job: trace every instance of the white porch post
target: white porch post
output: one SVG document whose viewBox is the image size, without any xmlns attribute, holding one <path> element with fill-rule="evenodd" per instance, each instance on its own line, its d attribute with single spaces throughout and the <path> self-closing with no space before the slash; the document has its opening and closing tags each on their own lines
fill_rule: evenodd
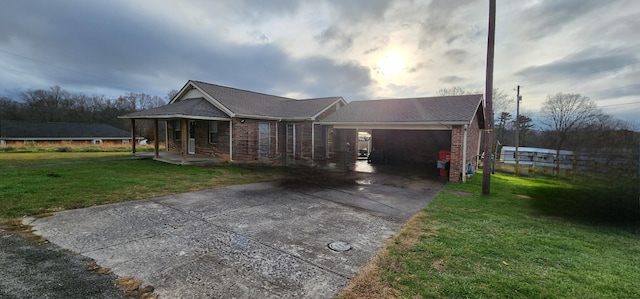
<svg viewBox="0 0 640 299">
<path fill-rule="evenodd" d="M 181 162 L 182 164 L 186 164 L 187 160 L 187 154 L 188 148 L 187 150 L 188 144 L 187 146 L 188 140 L 188 123 L 186 118 L 182 118 L 184 119 L 181 119 L 181 143 L 182 157 Z"/>
</svg>

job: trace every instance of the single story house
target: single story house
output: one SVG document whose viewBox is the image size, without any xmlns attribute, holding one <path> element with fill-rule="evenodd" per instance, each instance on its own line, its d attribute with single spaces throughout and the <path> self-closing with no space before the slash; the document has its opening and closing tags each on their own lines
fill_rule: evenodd
<svg viewBox="0 0 640 299">
<path fill-rule="evenodd" d="M 120 129 L 106 124 L 98 123 L 49 122 L 42 123 L 19 121 L 0 120 L 0 145 L 4 146 L 19 145 L 34 145 L 46 143 L 71 144 L 129 144 L 131 141 L 131 134 L 125 130 Z M 139 141 L 145 138 L 134 136 L 135 140 Z"/>
<path fill-rule="evenodd" d="M 480 146 L 481 131 L 484 127 L 483 95 L 473 95 L 362 101 L 348 103 L 340 96 L 308 99 L 292 99 L 191 80 L 185 85 L 167 105 L 125 115 L 119 117 L 130 119 L 134 132 L 136 120 L 153 120 L 157 137 L 159 121 L 167 121 L 166 148 L 168 152 L 180 156 L 180 164 L 186 164 L 193 156 L 221 162 L 321 165 L 331 163 L 353 163 L 358 157 L 358 132 L 365 130 L 371 133 L 372 148 L 383 151 L 396 161 L 413 163 L 432 164 L 435 172 L 439 151 L 445 150 L 450 151 L 450 170 L 448 176 L 451 181 L 464 180 L 469 165 L 475 170 Z M 158 150 L 158 138 L 155 138 L 155 158 L 163 161 Z M 135 154 L 135 143 L 131 149 Z"/>
<path fill-rule="evenodd" d="M 131 119 L 133 129 L 137 120 L 153 120 L 156 136 L 158 132 L 158 121 L 167 121 L 166 148 L 169 152 L 181 154 L 181 164 L 186 164 L 191 156 L 208 157 L 216 161 L 248 163 L 289 164 L 308 164 L 328 158 L 327 146 L 331 146 L 331 138 L 326 127 L 321 126 L 316 123 L 347 104 L 341 96 L 300 100 L 271 95 L 191 80 L 189 80 L 167 105 L 125 115 L 119 118 Z M 158 138 L 154 138 L 155 142 L 155 158 L 162 160 L 158 152 Z"/>
</svg>

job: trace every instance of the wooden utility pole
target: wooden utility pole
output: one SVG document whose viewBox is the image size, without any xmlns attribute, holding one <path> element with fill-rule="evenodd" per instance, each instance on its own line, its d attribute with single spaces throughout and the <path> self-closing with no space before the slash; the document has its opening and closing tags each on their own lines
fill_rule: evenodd
<svg viewBox="0 0 640 299">
<path fill-rule="evenodd" d="M 515 175 L 518 176 L 519 170 L 519 160 L 520 156 L 519 151 L 519 136 L 520 132 L 519 111 L 519 107 L 521 99 L 520 92 L 520 87 L 518 84 L 517 88 L 516 109 L 516 126 L 515 147 Z"/>
<path fill-rule="evenodd" d="M 486 80 L 485 95 L 486 93 L 485 120 L 484 158 L 483 165 L 482 195 L 490 195 L 491 175 L 491 170 L 489 169 L 491 166 L 492 143 L 493 121 L 492 101 L 493 87 L 493 72 L 494 54 L 495 32 L 496 0 L 489 0 L 489 23 L 488 34 L 487 57 Z"/>
</svg>

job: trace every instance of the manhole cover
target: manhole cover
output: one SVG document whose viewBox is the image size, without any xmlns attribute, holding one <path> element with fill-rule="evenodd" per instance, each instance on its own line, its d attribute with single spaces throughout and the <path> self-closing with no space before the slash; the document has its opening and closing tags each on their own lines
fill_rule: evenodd
<svg viewBox="0 0 640 299">
<path fill-rule="evenodd" d="M 330 249 L 335 251 L 342 252 L 346 251 L 350 249 L 351 249 L 351 245 L 345 242 L 337 241 L 331 243 L 329 243 L 328 246 Z"/>
</svg>

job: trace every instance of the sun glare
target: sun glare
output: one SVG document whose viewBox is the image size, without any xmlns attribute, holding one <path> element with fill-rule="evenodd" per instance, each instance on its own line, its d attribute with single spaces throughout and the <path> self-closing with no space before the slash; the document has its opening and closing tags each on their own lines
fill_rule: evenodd
<svg viewBox="0 0 640 299">
<path fill-rule="evenodd" d="M 405 64 L 402 55 L 396 52 L 391 52 L 384 55 L 378 62 L 378 66 L 381 74 L 385 76 L 395 76 L 399 74 L 404 70 Z"/>
</svg>

